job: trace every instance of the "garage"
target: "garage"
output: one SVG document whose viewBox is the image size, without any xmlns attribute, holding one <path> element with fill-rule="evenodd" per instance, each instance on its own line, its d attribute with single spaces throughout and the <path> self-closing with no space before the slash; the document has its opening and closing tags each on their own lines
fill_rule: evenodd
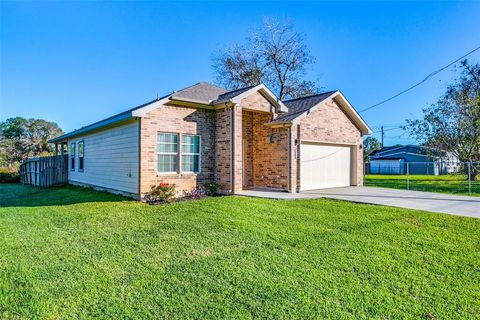
<svg viewBox="0 0 480 320">
<path fill-rule="evenodd" d="M 336 187 L 351 186 L 351 146 L 317 144 L 311 143 L 302 143 L 300 154 L 300 179 L 301 191 Z"/>
</svg>

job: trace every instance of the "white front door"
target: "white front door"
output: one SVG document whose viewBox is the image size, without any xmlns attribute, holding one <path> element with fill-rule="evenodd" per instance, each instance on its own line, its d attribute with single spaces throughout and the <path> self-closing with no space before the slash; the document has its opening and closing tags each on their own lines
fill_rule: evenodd
<svg viewBox="0 0 480 320">
<path fill-rule="evenodd" d="M 346 186 L 351 186 L 351 146 L 325 145 L 305 143 L 301 144 L 300 190 L 310 190 Z"/>
</svg>

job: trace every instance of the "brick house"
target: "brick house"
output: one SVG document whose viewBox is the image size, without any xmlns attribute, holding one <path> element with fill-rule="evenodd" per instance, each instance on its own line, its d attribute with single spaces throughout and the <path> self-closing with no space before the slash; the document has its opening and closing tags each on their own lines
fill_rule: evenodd
<svg viewBox="0 0 480 320">
<path fill-rule="evenodd" d="M 218 183 L 223 193 L 232 194 L 246 189 L 273 190 L 293 192 L 338 186 L 359 185 L 363 183 L 363 162 L 362 135 L 371 133 L 369 128 L 339 90 L 282 102 L 263 84 L 231 91 L 203 82 L 189 87 L 53 139 L 56 149 L 69 154 L 69 180 L 71 184 L 83 185 L 140 198 L 154 185 L 163 182 L 175 184 L 180 192 L 210 182 Z"/>
</svg>

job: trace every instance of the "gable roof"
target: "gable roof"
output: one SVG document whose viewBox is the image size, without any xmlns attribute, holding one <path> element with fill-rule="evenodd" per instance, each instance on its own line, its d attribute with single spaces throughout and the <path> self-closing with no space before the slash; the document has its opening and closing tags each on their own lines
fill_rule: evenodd
<svg viewBox="0 0 480 320">
<path fill-rule="evenodd" d="M 430 157 L 434 157 L 443 156 L 445 152 L 422 146 L 414 145 L 402 145 L 400 146 L 387 146 L 373 152 L 369 155 L 369 158 L 374 159 L 388 159 L 393 157 L 391 156 L 395 156 L 395 158 L 402 158 L 401 154 L 414 154 L 420 156 Z"/>
<path fill-rule="evenodd" d="M 288 113 L 279 116 L 270 123 L 281 123 L 293 121 L 295 119 L 303 113 L 307 111 L 311 108 L 325 100 L 332 94 L 336 91 L 327 92 L 289 100 L 283 102 L 288 107 Z"/>
<path fill-rule="evenodd" d="M 323 106 L 326 101 L 333 98 L 343 109 L 343 110 L 361 131 L 363 135 L 373 133 L 366 123 L 353 107 L 339 90 L 336 90 L 308 96 L 285 101 L 284 103 L 288 108 L 288 113 L 284 115 L 280 115 L 269 123 L 271 125 L 277 125 L 289 123 L 295 123 L 297 122 L 318 108 Z"/>
<path fill-rule="evenodd" d="M 214 103 L 217 104 L 222 103 L 228 101 L 245 92 L 255 87 L 256 86 L 249 86 L 241 88 L 226 92 L 220 95 L 219 95 Z"/>
<path fill-rule="evenodd" d="M 171 101 L 176 101 L 196 103 L 206 105 L 214 106 L 229 102 L 234 103 L 238 103 L 244 96 L 256 91 L 262 92 L 270 102 L 279 107 L 279 111 L 287 111 L 283 103 L 275 97 L 273 93 L 263 84 L 254 86 L 250 86 L 230 91 L 206 82 L 201 82 L 196 84 L 135 107 L 128 110 L 107 118 L 73 131 L 52 139 L 47 142 L 51 143 L 60 142 L 72 137 L 77 136 L 95 130 L 137 117 L 142 117 L 148 112 L 162 105 Z"/>
</svg>

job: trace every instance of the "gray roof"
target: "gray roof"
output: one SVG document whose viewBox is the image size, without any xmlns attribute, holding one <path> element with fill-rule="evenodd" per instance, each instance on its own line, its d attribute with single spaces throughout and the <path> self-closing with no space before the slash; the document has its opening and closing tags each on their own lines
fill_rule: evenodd
<svg viewBox="0 0 480 320">
<path fill-rule="evenodd" d="M 212 104 L 227 101 L 244 92 L 253 87 L 251 86 L 230 91 L 205 82 L 201 82 L 191 86 L 187 87 L 171 94 L 166 95 L 160 98 L 153 100 L 120 113 L 81 128 L 49 140 L 50 143 L 59 142 L 78 135 L 97 129 L 122 121 L 126 121 L 133 117 L 132 112 L 162 99 L 169 97 L 176 100 L 196 101 L 197 103 Z"/>
<path fill-rule="evenodd" d="M 226 92 L 218 96 L 218 97 L 215 102 L 215 103 L 219 103 L 227 101 L 245 92 L 254 87 L 256 87 L 253 85 L 251 86 L 246 86 L 248 87 L 241 88 Z"/>
<path fill-rule="evenodd" d="M 280 115 L 269 123 L 278 123 L 289 122 L 293 120 L 316 105 L 328 98 L 331 95 L 337 91 L 330 91 L 322 93 L 294 99 L 284 101 L 284 103 L 288 108 L 288 113 Z"/>
<path fill-rule="evenodd" d="M 52 139 L 48 141 L 50 143 L 59 142 L 78 135 L 97 129 L 119 122 L 132 118 L 132 111 L 134 111 L 155 102 L 168 96 L 168 95 L 148 102 L 125 111 L 104 119 L 65 134 L 58 137 Z"/>
<path fill-rule="evenodd" d="M 172 99 L 179 100 L 185 99 L 189 100 L 193 100 L 209 104 L 213 101 L 217 100 L 220 95 L 227 93 L 227 90 L 211 84 L 205 82 L 201 82 L 191 86 L 183 89 L 172 94 Z"/>
</svg>

